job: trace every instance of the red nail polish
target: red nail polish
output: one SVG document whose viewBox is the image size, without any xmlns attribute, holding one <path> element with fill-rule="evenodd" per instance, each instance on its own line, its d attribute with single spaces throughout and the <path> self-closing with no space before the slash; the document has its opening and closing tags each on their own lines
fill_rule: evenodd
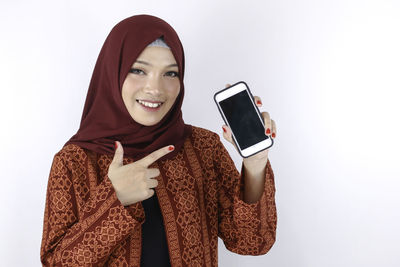
<svg viewBox="0 0 400 267">
<path fill-rule="evenodd" d="M 261 105 L 262 104 L 260 100 L 258 100 L 257 103 L 259 105 Z"/>
<path fill-rule="evenodd" d="M 172 145 L 168 147 L 169 152 L 170 151 L 173 151 L 174 149 L 174 145 L 173 147 Z"/>
<path fill-rule="evenodd" d="M 275 138 L 276 134 L 274 133 L 272 133 L 272 138 Z"/>
<path fill-rule="evenodd" d="M 270 128 L 267 128 L 266 133 L 266 134 L 270 134 L 271 132 Z"/>
<path fill-rule="evenodd" d="M 116 141 L 115 142 L 115 149 L 117 149 L 118 145 Z"/>
<path fill-rule="evenodd" d="M 226 133 L 226 130 L 223 126 L 222 128 L 225 133 Z"/>
</svg>

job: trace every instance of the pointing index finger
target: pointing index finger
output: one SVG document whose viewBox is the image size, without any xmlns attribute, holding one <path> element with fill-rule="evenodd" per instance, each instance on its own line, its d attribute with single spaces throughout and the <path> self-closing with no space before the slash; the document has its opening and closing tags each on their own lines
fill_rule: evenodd
<svg viewBox="0 0 400 267">
<path fill-rule="evenodd" d="M 159 149 L 155 151 L 143 158 L 136 162 L 146 167 L 150 166 L 153 163 L 165 155 L 173 151 L 175 146 L 171 145 Z"/>
</svg>

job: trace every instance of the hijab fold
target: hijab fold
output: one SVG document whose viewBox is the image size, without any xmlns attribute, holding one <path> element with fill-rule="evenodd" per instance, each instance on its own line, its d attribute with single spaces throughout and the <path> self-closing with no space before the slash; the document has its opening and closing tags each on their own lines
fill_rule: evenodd
<svg viewBox="0 0 400 267">
<path fill-rule="evenodd" d="M 167 159 L 173 157 L 182 149 L 185 138 L 191 134 L 191 126 L 184 123 L 181 108 L 184 95 L 184 53 L 182 45 L 176 32 L 168 23 L 159 18 L 148 15 L 136 15 L 123 20 L 113 27 L 106 39 L 98 56 L 88 90 L 80 125 L 79 130 L 64 146 L 68 144 L 74 144 L 101 154 L 109 154 L 114 155 L 114 141 L 120 141 L 124 150 L 124 156 L 128 156 L 137 160 L 164 146 L 175 145 L 175 150 L 161 159 Z M 148 44 L 161 37 L 162 37 L 174 56 L 179 68 L 180 91 L 175 103 L 158 124 L 151 126 L 145 126 L 138 123 L 131 117 L 122 99 L 122 85 L 133 63 Z"/>
</svg>

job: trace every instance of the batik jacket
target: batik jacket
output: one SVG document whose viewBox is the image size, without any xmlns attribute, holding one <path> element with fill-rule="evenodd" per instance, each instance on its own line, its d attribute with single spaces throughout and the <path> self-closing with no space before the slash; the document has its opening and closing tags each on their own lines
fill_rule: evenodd
<svg viewBox="0 0 400 267">
<path fill-rule="evenodd" d="M 244 255 L 259 255 L 267 253 L 275 242 L 277 217 L 274 197 L 275 193 L 274 177 L 269 160 L 266 166 L 266 174 L 263 194 L 256 203 L 248 204 L 243 201 L 244 177 L 239 173 L 217 134 L 198 127 L 193 127 L 192 135 L 186 139 L 182 150 L 172 159 L 155 161 L 150 167 L 159 169 L 161 174 L 157 177 L 158 183 L 156 190 L 164 223 L 171 263 L 172 267 L 189 266 L 199 266 L 214 267 L 218 265 L 217 250 L 218 236 L 222 239 L 227 249 L 233 252 Z M 107 175 L 113 156 L 96 153 L 73 144 L 68 144 L 55 154 L 50 171 L 47 190 L 40 258 L 43 266 L 140 266 L 141 244 L 141 224 L 146 220 L 141 202 L 124 207 L 117 197 L 111 182 Z M 124 165 L 134 161 L 130 157 L 124 157 Z"/>
</svg>

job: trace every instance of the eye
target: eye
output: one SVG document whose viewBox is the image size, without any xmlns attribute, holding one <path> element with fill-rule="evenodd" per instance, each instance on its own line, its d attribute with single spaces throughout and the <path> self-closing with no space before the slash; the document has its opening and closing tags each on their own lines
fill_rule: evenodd
<svg viewBox="0 0 400 267">
<path fill-rule="evenodd" d="M 170 71 L 168 72 L 164 75 L 171 77 L 179 77 L 179 73 L 175 71 Z"/>
<path fill-rule="evenodd" d="M 130 73 L 137 74 L 138 75 L 145 74 L 144 71 L 136 68 L 131 68 L 130 71 Z"/>
</svg>

